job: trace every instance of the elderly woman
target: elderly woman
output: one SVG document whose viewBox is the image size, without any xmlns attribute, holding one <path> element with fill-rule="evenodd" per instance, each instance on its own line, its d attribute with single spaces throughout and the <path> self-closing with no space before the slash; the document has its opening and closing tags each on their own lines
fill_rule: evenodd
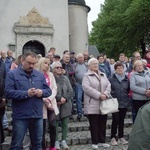
<svg viewBox="0 0 150 150">
<path fill-rule="evenodd" d="M 98 149 L 98 145 L 101 146 L 105 147 L 109 147 L 110 145 L 105 143 L 106 131 L 106 125 L 107 115 L 101 115 L 100 112 L 100 102 L 107 99 L 111 90 L 111 86 L 105 74 L 99 71 L 99 63 L 97 59 L 93 58 L 91 58 L 88 62 L 89 70 L 85 74 L 83 78 L 82 85 L 84 93 L 84 114 L 87 115 L 88 119 L 89 119 L 90 129 L 92 141 L 92 149 Z"/>
<path fill-rule="evenodd" d="M 119 112 L 113 113 L 112 116 L 111 134 L 111 144 L 114 145 L 118 145 L 118 142 L 124 144 L 126 144 L 128 143 L 123 136 L 124 136 L 124 121 L 126 114 L 127 110 L 127 106 L 128 108 L 130 102 L 129 101 L 129 80 L 127 76 L 125 75 L 124 66 L 121 62 L 117 62 L 114 66 L 115 72 L 110 80 L 111 86 L 111 93 L 112 97 L 117 98 L 119 105 Z M 118 137 L 119 139 L 117 143 L 116 139 L 117 129 L 118 127 Z"/>
<path fill-rule="evenodd" d="M 142 106 L 149 101 L 150 101 L 150 72 L 146 70 L 144 70 L 143 62 L 140 60 L 136 60 L 138 61 L 135 61 L 133 65 L 134 71 L 131 75 L 130 80 L 130 88 L 132 92 L 133 105 L 134 105 L 136 113 L 136 115 L 138 111 L 141 106 Z"/>
<path fill-rule="evenodd" d="M 51 89 L 52 91 L 52 95 L 50 97 L 46 98 L 43 99 L 44 104 L 43 107 L 43 125 L 44 129 L 43 136 L 43 149 L 46 149 L 45 138 L 46 121 L 47 118 L 48 120 L 48 121 L 50 132 L 50 142 L 51 142 L 49 150 L 56 150 L 55 148 L 56 132 L 56 114 L 57 116 L 59 112 L 58 109 L 55 97 L 57 92 L 57 87 L 56 82 L 54 76 L 50 71 L 50 60 L 47 58 L 41 57 L 38 62 L 37 66 L 37 70 L 38 70 L 43 73 L 46 79 L 47 83 Z"/>
<path fill-rule="evenodd" d="M 58 140 L 58 127 L 59 121 L 61 121 L 62 127 L 62 140 L 61 145 L 63 149 L 68 150 L 69 148 L 66 142 L 68 126 L 69 117 L 71 114 L 72 105 L 71 100 L 73 96 L 73 90 L 69 80 L 67 76 L 63 75 L 63 71 L 62 64 L 59 62 L 54 62 L 52 66 L 54 75 L 55 77 L 58 89 L 57 92 L 56 99 L 60 114 L 57 116 L 56 127 L 56 137 L 55 148 L 58 150 L 60 149 L 60 144 Z"/>
</svg>

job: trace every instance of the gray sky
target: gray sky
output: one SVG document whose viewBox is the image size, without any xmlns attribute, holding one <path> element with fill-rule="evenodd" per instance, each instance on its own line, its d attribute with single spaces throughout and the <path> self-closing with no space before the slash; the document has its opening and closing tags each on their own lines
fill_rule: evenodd
<svg viewBox="0 0 150 150">
<path fill-rule="evenodd" d="M 91 9 L 91 10 L 88 14 L 88 23 L 89 33 L 91 31 L 92 27 L 92 26 L 91 22 L 97 19 L 98 15 L 98 14 L 100 11 L 100 4 L 104 4 L 104 1 L 106 0 L 85 0 L 87 7 L 88 5 Z"/>
</svg>

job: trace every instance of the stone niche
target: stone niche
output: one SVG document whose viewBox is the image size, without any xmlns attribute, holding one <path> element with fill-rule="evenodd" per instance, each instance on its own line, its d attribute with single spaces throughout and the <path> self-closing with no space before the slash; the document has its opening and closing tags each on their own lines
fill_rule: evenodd
<svg viewBox="0 0 150 150">
<path fill-rule="evenodd" d="M 47 18 L 43 18 L 35 8 L 34 8 L 24 17 L 20 17 L 19 22 L 15 23 L 14 25 L 14 29 L 13 29 L 15 33 L 16 37 L 15 36 L 16 40 L 16 56 L 22 54 L 22 49 L 25 44 L 29 41 L 37 41 L 44 45 L 45 49 L 45 52 L 47 52 L 51 46 L 51 42 L 52 36 L 54 33 L 54 29 L 52 24 L 50 24 L 48 19 Z"/>
</svg>

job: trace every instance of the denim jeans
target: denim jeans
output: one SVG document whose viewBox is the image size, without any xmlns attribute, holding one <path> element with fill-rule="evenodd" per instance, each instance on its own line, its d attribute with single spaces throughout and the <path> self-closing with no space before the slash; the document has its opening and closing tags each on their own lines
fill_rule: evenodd
<svg viewBox="0 0 150 150">
<path fill-rule="evenodd" d="M 3 127 L 4 129 L 8 127 L 8 118 L 6 114 L 6 112 L 3 117 Z"/>
<path fill-rule="evenodd" d="M 78 114 L 82 114 L 82 105 L 83 93 L 82 84 L 78 83 L 76 83 L 75 90 L 76 102 L 77 108 L 77 112 Z"/>
<path fill-rule="evenodd" d="M 23 140 L 25 135 L 27 131 L 28 128 L 29 130 L 31 142 L 32 147 L 31 150 L 42 150 L 42 143 L 43 127 L 43 118 L 30 118 L 28 119 L 13 119 L 13 126 L 12 139 L 11 146 L 10 150 L 21 150 Z"/>
</svg>

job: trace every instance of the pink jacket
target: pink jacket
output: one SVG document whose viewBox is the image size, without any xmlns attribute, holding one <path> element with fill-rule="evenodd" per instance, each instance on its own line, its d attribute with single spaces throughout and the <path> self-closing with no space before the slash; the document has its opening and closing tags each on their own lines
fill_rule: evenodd
<svg viewBox="0 0 150 150">
<path fill-rule="evenodd" d="M 53 74 L 51 72 L 49 73 L 50 83 L 50 88 L 52 91 L 52 95 L 48 97 L 52 102 L 54 106 L 53 107 L 56 115 L 58 115 L 59 112 L 58 109 L 55 97 L 57 93 L 57 87 L 55 79 Z M 47 119 L 47 108 L 45 104 L 43 106 L 43 119 Z"/>
<path fill-rule="evenodd" d="M 100 114 L 100 108 L 99 110 L 100 104 L 100 95 L 103 93 L 107 95 L 109 98 L 109 94 L 111 91 L 111 85 L 105 74 L 99 71 L 98 70 L 98 74 L 90 70 L 88 70 L 88 72 L 84 75 L 82 83 L 82 87 L 84 92 L 84 114 Z"/>
</svg>

